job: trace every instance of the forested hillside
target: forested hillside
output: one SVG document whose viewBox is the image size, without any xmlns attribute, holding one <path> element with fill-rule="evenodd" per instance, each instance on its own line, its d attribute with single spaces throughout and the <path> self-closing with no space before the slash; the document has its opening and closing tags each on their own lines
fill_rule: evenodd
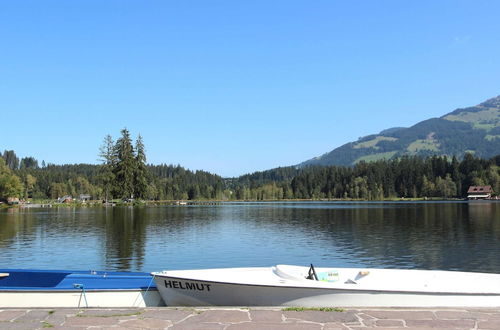
<svg viewBox="0 0 500 330">
<path fill-rule="evenodd" d="M 93 199 L 109 200 L 114 199 L 171 200 L 204 199 L 225 199 L 232 194 L 228 191 L 224 191 L 224 180 L 219 176 L 203 171 L 189 171 L 178 165 L 147 165 L 146 160 L 145 146 L 140 135 L 134 144 L 127 129 L 122 129 L 120 138 L 115 142 L 110 135 L 106 136 L 99 150 L 101 165 L 81 164 L 55 165 L 42 163 L 40 167 L 37 160 L 32 157 L 19 159 L 13 150 L 4 151 L 0 160 L 0 167 L 4 163 L 3 170 L 4 174 L 0 174 L 0 199 L 12 197 L 43 199 L 55 199 L 67 195 L 77 197 L 82 194 L 91 195 Z M 15 185 L 11 184 L 2 193 L 2 176 L 8 177 Z"/>
<path fill-rule="evenodd" d="M 489 158 L 498 154 L 500 150 L 500 95 L 473 107 L 458 109 L 440 118 L 434 118 L 423 121 L 409 128 L 394 128 L 385 130 L 379 133 L 361 138 L 357 141 L 348 143 L 320 156 L 302 163 L 301 166 L 314 165 L 341 165 L 350 166 L 361 161 L 374 161 L 382 159 L 395 159 L 407 155 L 417 155 L 423 157 L 438 155 L 451 157 L 455 156 L 461 159 L 467 153 L 471 153 L 478 157 Z"/>
<path fill-rule="evenodd" d="M 495 192 L 500 192 L 500 155 L 487 160 L 467 154 L 462 161 L 438 156 L 423 158 L 416 156 L 405 156 L 400 159 L 371 162 L 361 162 L 352 167 L 334 166 L 320 166 L 301 168 L 290 167 L 254 173 L 237 178 L 225 179 L 207 172 L 186 170 L 180 166 L 164 165 L 147 165 L 147 184 L 145 194 L 139 198 L 147 200 L 271 200 L 294 199 L 354 199 L 377 200 L 392 198 L 438 197 L 442 198 L 457 197 L 465 197 L 467 188 L 471 185 L 492 185 Z M 103 165 L 91 165 L 87 164 L 38 166 L 10 169 L 0 156 L 0 196 L 4 199 L 12 197 L 43 199 L 55 199 L 64 195 L 78 196 L 82 194 L 89 194 L 95 199 L 106 200 L 106 189 Z M 107 198 L 124 198 L 111 189 Z"/>
<path fill-rule="evenodd" d="M 496 193 L 500 192 L 500 155 L 485 160 L 467 153 L 461 161 L 457 157 L 435 156 L 428 157 L 414 156 L 403 156 L 397 159 L 368 162 L 361 161 L 352 166 L 323 166 L 285 167 L 226 179 L 204 171 L 190 171 L 178 165 L 147 165 L 144 145 L 140 137 L 133 143 L 127 130 L 122 130 L 120 138 L 115 142 L 110 136 L 106 137 L 99 153 L 102 160 L 101 165 L 81 164 L 67 165 L 39 164 L 32 156 L 19 159 L 13 150 L 4 151 L 0 160 L 0 199 L 5 200 L 10 197 L 25 199 L 56 199 L 65 195 L 76 197 L 80 195 L 91 195 L 94 200 L 131 199 L 152 200 L 255 200 L 312 199 L 348 199 L 381 200 L 389 198 L 420 198 L 424 197 L 453 198 L 465 197 L 469 185 L 491 185 Z"/>
</svg>

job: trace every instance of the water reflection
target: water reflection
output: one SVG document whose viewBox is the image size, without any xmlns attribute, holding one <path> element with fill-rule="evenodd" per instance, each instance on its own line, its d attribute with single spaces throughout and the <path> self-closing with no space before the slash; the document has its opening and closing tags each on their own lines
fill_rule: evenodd
<svg viewBox="0 0 500 330">
<path fill-rule="evenodd" d="M 125 270 L 132 269 L 141 269 L 144 261 L 146 233 L 147 223 L 148 219 L 145 208 L 121 207 L 108 208 L 100 216 L 103 227 L 102 236 L 104 254 L 103 255 L 103 263 L 106 269 L 116 268 Z"/>
<path fill-rule="evenodd" d="M 319 265 L 437 269 L 449 269 L 471 271 L 500 272 L 500 203 L 491 202 L 465 203 L 338 203 L 231 203 L 215 206 L 174 206 L 140 207 L 26 209 L 12 209 L 0 211 L 0 260 L 3 267 L 22 268 L 46 268 L 140 270 L 148 271 L 169 268 L 198 268 L 272 265 L 278 263 L 303 264 L 314 263 Z"/>
</svg>

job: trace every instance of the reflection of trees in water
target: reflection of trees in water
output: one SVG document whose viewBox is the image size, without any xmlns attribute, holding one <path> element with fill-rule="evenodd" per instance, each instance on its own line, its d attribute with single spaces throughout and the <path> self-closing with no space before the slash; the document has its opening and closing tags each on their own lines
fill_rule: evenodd
<svg viewBox="0 0 500 330">
<path fill-rule="evenodd" d="M 37 230 L 37 221 L 36 217 L 30 209 L 9 208 L 0 212 L 0 247 L 6 248 L 17 241 L 31 241 Z"/>
<path fill-rule="evenodd" d="M 250 217 L 258 218 L 265 225 L 274 225 L 284 228 L 292 226 L 301 231 L 316 245 L 324 244 L 325 250 L 325 257 L 328 258 L 328 251 L 335 251 L 348 259 L 351 255 L 353 260 L 357 260 L 368 266 L 437 269 L 460 269 L 474 271 L 498 271 L 500 267 L 500 245 L 496 244 L 500 239 L 500 203 L 492 203 L 480 205 L 461 203 L 363 203 L 359 204 L 341 204 L 331 207 L 282 207 L 255 209 Z"/>
<path fill-rule="evenodd" d="M 363 215 L 363 220 L 351 231 L 360 233 L 359 237 L 355 238 L 356 243 L 363 247 L 363 253 L 373 256 L 381 260 L 383 265 L 397 265 L 414 268 L 437 269 L 453 269 L 490 271 L 499 268 L 498 250 L 495 246 L 491 246 L 491 241 L 498 241 L 498 235 L 492 237 L 492 233 L 498 233 L 500 223 L 494 221 L 495 216 L 490 213 L 487 227 L 478 224 L 470 214 L 468 205 L 464 203 L 426 203 L 417 204 L 413 207 L 399 207 L 383 209 L 383 214 L 373 218 L 367 223 L 367 215 Z M 488 260 L 494 264 L 486 265 L 483 260 Z M 484 240 L 487 235 L 488 239 Z"/>
<path fill-rule="evenodd" d="M 105 233 L 104 237 L 105 243 L 105 263 L 107 269 L 117 269 L 122 270 L 141 269 L 144 261 L 146 238 L 146 229 L 148 220 L 147 213 L 147 208 L 141 207 L 115 207 L 108 208 L 102 214 L 104 221 L 104 227 Z"/>
<path fill-rule="evenodd" d="M 165 231 L 172 233 L 190 231 L 196 227 L 201 230 L 206 223 L 192 220 L 200 220 L 200 209 L 176 207 L 110 207 L 101 212 L 100 216 L 104 225 L 103 230 L 102 238 L 104 242 L 104 262 L 107 269 L 130 270 L 141 270 L 144 262 L 148 237 L 156 235 L 161 237 Z M 207 213 L 202 212 L 201 217 L 204 220 L 212 220 L 210 213 L 215 209 L 209 208 L 212 210 Z M 167 236 L 163 242 L 167 244 Z"/>
<path fill-rule="evenodd" d="M 500 272 L 500 202 L 479 202 L 475 203 L 288 203 L 234 204 L 200 207 L 142 207 L 72 208 L 25 210 L 12 209 L 0 212 L 0 253 L 13 247 L 21 253 L 35 247 L 33 241 L 52 243 L 60 239 L 68 243 L 89 238 L 101 240 L 102 245 L 94 246 L 79 244 L 79 248 L 88 249 L 97 255 L 102 254 L 103 265 L 93 265 L 109 269 L 132 270 L 142 270 L 147 252 L 155 259 L 154 263 L 168 263 L 168 253 L 157 254 L 166 250 L 179 255 L 192 256 L 198 243 L 208 241 L 216 251 L 223 241 L 218 239 L 225 234 L 242 235 L 243 243 L 239 243 L 235 240 L 226 242 L 251 246 L 252 240 L 269 248 L 269 253 L 273 253 L 273 248 L 287 250 L 287 246 L 300 245 L 306 255 L 310 247 L 325 265 L 334 263 L 339 257 L 372 267 L 389 267 L 439 269 L 458 269 L 474 271 L 491 271 Z M 68 258 L 78 253 L 76 246 L 74 251 L 67 251 Z M 252 251 L 240 250 L 243 255 Z M 155 249 L 148 248 L 147 244 L 154 245 Z"/>
<path fill-rule="evenodd" d="M 483 269 L 489 271 L 494 271 L 500 273 L 500 214 L 500 202 L 469 202 L 467 205 L 467 216 L 472 226 L 476 229 L 475 232 L 476 245 L 473 253 L 467 252 L 470 255 L 468 259 L 472 259 L 475 265 L 477 265 L 479 270 Z"/>
</svg>

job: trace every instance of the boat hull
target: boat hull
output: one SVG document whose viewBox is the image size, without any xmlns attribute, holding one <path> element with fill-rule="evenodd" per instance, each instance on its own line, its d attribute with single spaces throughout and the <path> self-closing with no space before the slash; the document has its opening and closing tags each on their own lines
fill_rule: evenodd
<svg viewBox="0 0 500 330">
<path fill-rule="evenodd" d="M 152 276 L 147 273 L 125 272 L 87 271 L 47 270 L 0 269 L 0 308 L 26 308 L 69 307 L 73 308 L 82 307 L 136 307 L 161 306 L 165 305 L 154 284 Z"/>
<path fill-rule="evenodd" d="M 265 268 L 257 269 L 245 269 L 206 270 L 207 280 L 202 278 L 203 270 L 189 271 L 167 271 L 153 274 L 155 278 L 156 286 L 167 306 L 290 306 L 313 307 L 500 307 L 500 292 L 496 291 L 486 292 L 459 291 L 453 292 L 440 283 L 436 288 L 444 289 L 435 291 L 429 289 L 430 285 L 422 285 L 422 291 L 413 288 L 408 290 L 378 289 L 372 285 L 364 284 L 362 279 L 355 281 L 350 281 L 343 279 L 334 283 L 281 277 L 276 275 L 276 268 Z M 417 272 L 416 274 L 429 277 L 446 275 L 471 277 L 473 273 L 416 271 L 405 271 L 396 270 L 397 275 L 403 278 Z M 219 274 L 229 274 L 233 272 L 233 278 L 243 278 L 247 272 L 249 281 L 243 280 L 239 282 L 219 281 L 213 279 Z M 258 284 L 259 280 L 254 280 L 260 276 L 271 284 Z M 486 274 L 486 278 L 496 280 L 495 274 Z M 388 270 L 377 270 L 382 273 Z M 343 274 L 350 272 L 342 270 Z M 186 276 L 181 276 L 185 272 Z"/>
<path fill-rule="evenodd" d="M 0 291 L 0 308 L 63 308 L 98 307 L 114 308 L 160 306 L 166 306 L 157 290 L 146 291 L 142 290 L 137 290 L 117 291 L 119 290 L 107 291 L 103 290 L 97 291 L 86 291 L 84 297 L 81 291 Z"/>
</svg>

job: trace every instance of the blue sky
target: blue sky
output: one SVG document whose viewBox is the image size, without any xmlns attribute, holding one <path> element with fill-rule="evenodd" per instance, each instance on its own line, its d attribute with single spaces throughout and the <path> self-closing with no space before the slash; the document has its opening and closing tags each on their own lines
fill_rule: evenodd
<svg viewBox="0 0 500 330">
<path fill-rule="evenodd" d="M 149 163 L 179 164 L 192 170 L 201 169 L 225 176 L 234 176 L 255 171 L 296 164 L 329 151 L 345 143 L 390 127 L 412 125 L 422 120 L 440 116 L 459 107 L 471 106 L 500 94 L 500 1 L 292 1 L 209 1 L 156 1 L 98 0 L 44 1 L 0 0 L 0 150 L 14 149 L 19 157 L 31 156 L 49 163 L 97 163 L 98 149 L 107 133 L 117 138 L 122 128 L 127 127 L 134 138 L 140 133 L 144 138 Z"/>
</svg>

